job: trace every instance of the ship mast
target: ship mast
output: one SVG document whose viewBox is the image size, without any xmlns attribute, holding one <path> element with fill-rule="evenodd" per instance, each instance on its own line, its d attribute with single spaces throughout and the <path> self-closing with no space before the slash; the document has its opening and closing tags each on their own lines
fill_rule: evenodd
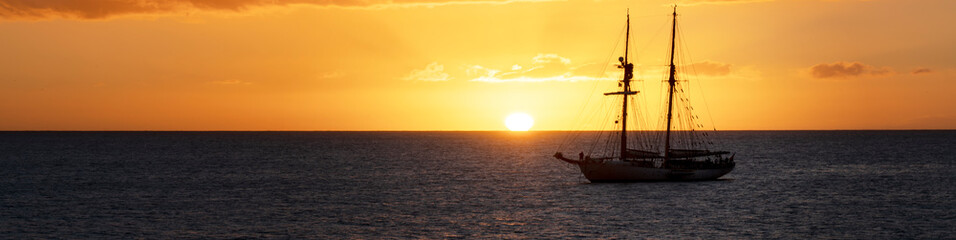
<svg viewBox="0 0 956 240">
<path fill-rule="evenodd" d="M 666 161 L 670 159 L 670 140 L 672 120 L 672 115 L 675 84 L 676 82 L 675 75 L 676 71 L 674 62 L 676 34 L 676 6 L 675 4 L 673 14 L 671 38 L 671 49 L 669 69 L 669 73 L 668 84 L 669 84 L 668 99 L 667 120 L 666 127 L 664 160 Z"/>
<path fill-rule="evenodd" d="M 624 75 L 622 81 L 623 91 L 606 93 L 603 95 L 622 95 L 623 102 L 622 106 L 621 123 L 620 157 L 621 161 L 625 160 L 627 148 L 627 113 L 628 103 L 627 99 L 628 95 L 634 95 L 638 93 L 637 91 L 631 91 L 630 86 L 631 79 L 633 78 L 633 64 L 628 62 L 627 55 L 628 57 L 629 39 L 629 12 L 627 15 L 626 27 L 625 50 L 624 56 L 619 58 L 620 63 L 619 68 L 624 68 Z"/>
<path fill-rule="evenodd" d="M 624 59 L 622 63 L 625 72 L 624 77 L 622 81 L 624 90 L 625 93 L 630 91 L 629 83 L 632 76 L 632 65 L 628 61 L 629 33 L 630 28 L 629 25 L 629 13 L 627 13 L 626 28 L 625 48 Z M 627 146 L 626 130 L 627 116 L 627 108 L 628 104 L 627 98 L 627 94 L 622 95 L 623 102 L 622 107 L 622 119 L 620 155 L 622 161 L 625 159 Z"/>
</svg>

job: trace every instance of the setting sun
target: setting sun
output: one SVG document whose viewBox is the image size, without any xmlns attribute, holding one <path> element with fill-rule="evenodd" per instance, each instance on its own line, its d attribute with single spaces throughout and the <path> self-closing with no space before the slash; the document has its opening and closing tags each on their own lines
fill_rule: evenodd
<svg viewBox="0 0 956 240">
<path fill-rule="evenodd" d="M 530 115 L 523 113 L 511 113 L 505 120 L 505 124 L 508 129 L 512 131 L 528 131 L 532 127 L 534 123 L 534 119 Z"/>
</svg>

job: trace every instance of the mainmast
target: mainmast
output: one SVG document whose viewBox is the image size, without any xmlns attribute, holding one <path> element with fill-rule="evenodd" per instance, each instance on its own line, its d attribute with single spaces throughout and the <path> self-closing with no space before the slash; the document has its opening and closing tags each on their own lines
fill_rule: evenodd
<svg viewBox="0 0 956 240">
<path fill-rule="evenodd" d="M 627 15 L 626 28 L 625 51 L 624 56 L 619 58 L 621 65 L 618 67 L 624 69 L 624 75 L 622 81 L 623 91 L 606 93 L 603 95 L 622 95 L 623 102 L 622 106 L 621 123 L 620 157 L 621 160 L 625 160 L 627 149 L 627 132 L 626 128 L 628 103 L 627 99 L 628 95 L 634 95 L 638 93 L 637 91 L 631 91 L 630 86 L 630 82 L 633 77 L 633 64 L 628 62 L 627 55 L 628 57 L 629 39 L 629 12 Z"/>
<path fill-rule="evenodd" d="M 674 62 L 675 51 L 676 27 L 676 4 L 674 8 L 672 24 L 671 52 L 670 57 L 669 72 L 668 85 L 669 83 L 668 100 L 667 119 L 666 128 L 664 160 L 667 161 L 670 157 L 670 140 L 672 120 L 672 116 L 674 93 L 675 85 L 676 81 L 675 76 L 676 70 Z"/>
<path fill-rule="evenodd" d="M 622 64 L 624 68 L 623 88 L 625 93 L 630 91 L 629 84 L 633 69 L 632 66 L 628 61 L 629 35 L 629 13 L 627 13 L 626 26 L 625 50 L 624 57 Z M 627 108 L 628 104 L 627 97 L 629 95 L 625 94 L 621 96 L 623 100 L 622 109 L 622 119 L 620 155 L 622 161 L 625 160 L 626 153 L 627 149 L 627 136 L 626 128 L 627 120 Z"/>
</svg>

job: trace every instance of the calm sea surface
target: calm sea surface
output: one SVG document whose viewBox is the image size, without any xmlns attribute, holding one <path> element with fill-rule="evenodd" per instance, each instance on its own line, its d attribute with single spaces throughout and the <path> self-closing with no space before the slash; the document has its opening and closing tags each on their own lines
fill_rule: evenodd
<svg viewBox="0 0 956 240">
<path fill-rule="evenodd" d="M 707 182 L 590 184 L 577 169 L 551 158 L 567 133 L 555 132 L 508 133 L 504 132 L 0 132 L 0 239 L 58 238 L 153 238 L 172 239 L 213 238 L 368 238 L 672 238 L 735 239 L 744 238 L 951 239 L 956 237 L 956 131 L 729 131 L 717 135 L 724 148 L 736 151 L 737 168 L 721 180 Z"/>
</svg>

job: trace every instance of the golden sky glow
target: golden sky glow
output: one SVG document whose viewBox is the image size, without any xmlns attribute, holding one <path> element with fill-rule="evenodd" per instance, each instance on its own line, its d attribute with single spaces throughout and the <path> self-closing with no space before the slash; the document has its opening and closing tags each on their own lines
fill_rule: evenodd
<svg viewBox="0 0 956 240">
<path fill-rule="evenodd" d="M 390 1 L 179 0 L 175 1 L 65 0 L 36 1 L 0 0 L 0 130 L 507 130 L 501 121 L 512 112 L 526 112 L 536 120 L 533 130 L 574 130 L 573 121 L 594 88 L 613 89 L 617 70 L 601 71 L 622 53 L 612 53 L 624 24 L 624 9 L 630 8 L 638 75 L 651 112 L 656 112 L 665 58 L 670 1 L 520 1 L 434 0 Z M 956 13 L 956 0 L 769 0 L 763 1 L 699 0 L 678 2 L 687 63 L 698 73 L 692 86 L 703 89 L 713 124 L 721 130 L 844 129 L 956 129 Z"/>
</svg>

